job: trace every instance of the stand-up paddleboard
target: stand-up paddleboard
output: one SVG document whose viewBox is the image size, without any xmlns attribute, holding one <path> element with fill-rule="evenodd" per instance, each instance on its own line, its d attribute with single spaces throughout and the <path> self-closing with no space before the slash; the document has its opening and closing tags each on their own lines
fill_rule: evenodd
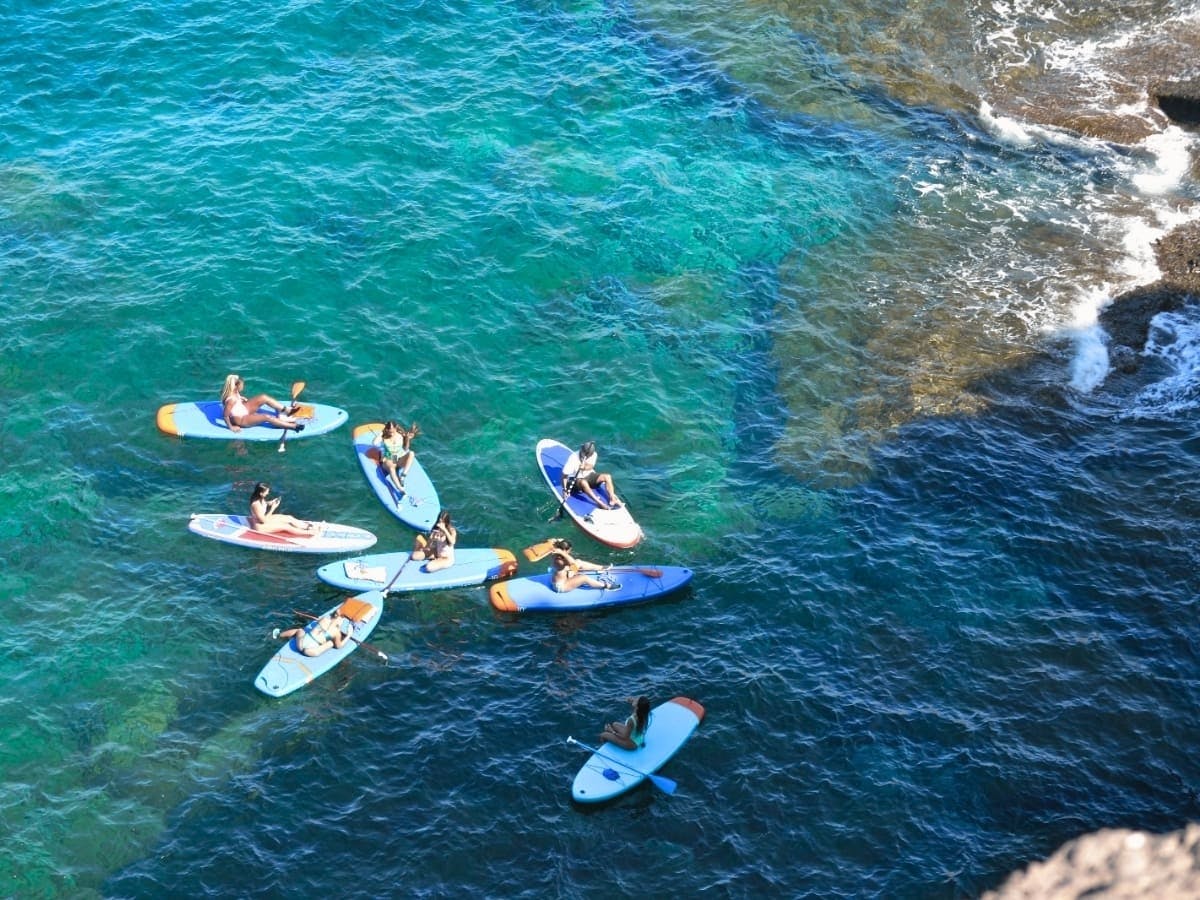
<svg viewBox="0 0 1200 900">
<path fill-rule="evenodd" d="M 561 593 L 556 592 L 551 585 L 552 577 L 549 573 L 513 579 L 492 585 L 489 590 L 489 601 L 495 609 L 505 612 L 547 611 L 554 612 L 583 610 L 648 601 L 684 587 L 691 581 L 693 574 L 690 569 L 673 566 L 615 566 L 608 572 L 593 576 L 620 586 L 614 589 L 603 589 L 584 587 Z"/>
<path fill-rule="evenodd" d="M 251 529 L 247 516 L 215 514 L 192 514 L 188 526 L 189 530 L 196 534 L 223 542 L 251 548 L 287 552 L 310 553 L 354 553 L 368 548 L 376 544 L 377 536 L 361 528 L 321 522 L 313 532 L 261 532 Z"/>
<path fill-rule="evenodd" d="M 601 509 L 583 494 L 575 492 L 563 503 L 561 476 L 563 468 L 572 451 L 560 442 L 550 439 L 542 439 L 536 445 L 536 456 L 539 467 L 548 485 L 566 513 L 585 533 L 604 544 L 619 549 L 631 548 L 642 540 L 643 532 L 624 505 L 612 511 Z M 596 493 L 608 503 L 609 498 L 603 486 L 597 486 Z"/>
<path fill-rule="evenodd" d="M 255 441 L 279 441 L 285 430 L 266 423 L 242 428 L 235 432 L 228 427 L 223 418 L 223 404 L 219 400 L 167 404 L 157 410 L 156 426 L 164 433 L 181 437 L 192 437 Z M 299 404 L 300 408 L 294 417 L 305 426 L 303 431 L 287 430 L 287 441 L 291 441 L 327 433 L 347 422 L 348 412 L 335 407 L 319 404 Z M 259 411 L 275 415 L 274 409 L 264 406 Z"/>
<path fill-rule="evenodd" d="M 499 548 L 483 549 L 455 548 L 453 565 L 433 572 L 426 571 L 424 562 L 410 559 L 410 553 L 401 552 L 367 555 L 323 565 L 317 571 L 317 576 L 323 581 L 341 590 L 362 591 L 387 588 L 390 592 L 432 590 L 478 585 L 493 579 L 509 577 L 517 572 L 517 563 L 513 553 Z"/>
<path fill-rule="evenodd" d="M 685 697 L 677 697 L 651 710 L 644 746 L 634 751 L 629 751 L 610 743 L 601 744 L 580 769 L 573 782 L 572 795 L 577 802 L 591 803 L 609 800 L 630 790 L 666 763 L 690 737 L 703 719 L 705 711 L 701 704 Z"/>
<path fill-rule="evenodd" d="M 255 679 L 255 688 L 270 696 L 280 697 L 295 691 L 331 669 L 352 652 L 369 636 L 378 622 L 383 606 L 382 592 L 372 591 L 347 599 L 331 608 L 325 614 L 332 612 L 340 607 L 344 615 L 353 621 L 353 630 L 341 648 L 332 648 L 315 657 L 304 656 L 297 648 L 296 638 L 288 639 L 264 666 Z"/>
<path fill-rule="evenodd" d="M 369 423 L 354 427 L 353 438 L 356 454 L 368 482 L 386 509 L 407 525 L 419 531 L 427 531 L 431 529 L 441 510 L 439 498 L 432 482 L 422 466 L 418 453 L 405 479 L 405 491 L 402 495 L 396 491 L 385 471 L 379 464 L 380 448 L 372 443 L 383 432 L 383 423 Z"/>
</svg>

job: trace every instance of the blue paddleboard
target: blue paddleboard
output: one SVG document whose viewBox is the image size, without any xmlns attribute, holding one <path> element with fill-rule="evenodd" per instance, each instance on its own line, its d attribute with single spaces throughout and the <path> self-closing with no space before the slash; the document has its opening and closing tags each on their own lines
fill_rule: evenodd
<svg viewBox="0 0 1200 900">
<path fill-rule="evenodd" d="M 611 547 L 622 549 L 634 547 L 643 539 L 642 529 L 633 518 L 626 505 L 610 511 L 601 509 L 583 494 L 573 493 L 564 504 L 561 480 L 563 468 L 573 450 L 553 439 L 543 439 L 537 443 L 535 451 L 539 469 L 562 509 L 580 529 L 596 540 Z M 605 502 L 609 499 L 603 487 L 597 487 L 596 492 Z"/>
<path fill-rule="evenodd" d="M 332 648 L 315 657 L 306 656 L 297 650 L 295 638 L 287 640 L 258 673 L 254 683 L 256 688 L 269 696 L 282 697 L 306 685 L 335 666 L 358 648 L 359 642 L 366 639 L 378 623 L 384 603 L 381 592 L 371 591 L 339 603 L 325 613 L 341 608 L 349 616 L 352 609 L 357 611 L 350 638 L 338 649 Z"/>
<path fill-rule="evenodd" d="M 513 554 L 501 548 L 482 549 L 456 548 L 454 565 L 434 572 L 426 572 L 424 562 L 410 559 L 410 553 L 401 552 L 366 555 L 324 565 L 317 569 L 317 576 L 323 581 L 341 590 L 358 591 L 387 589 L 398 592 L 442 589 L 478 585 L 492 579 L 507 577 L 517 571 L 517 563 Z"/>
<path fill-rule="evenodd" d="M 327 405 L 300 403 L 300 409 L 294 418 L 306 425 L 303 431 L 286 430 L 267 424 L 244 427 L 234 433 L 223 420 L 223 404 L 218 400 L 168 404 L 157 409 L 156 426 L 164 433 L 180 437 L 192 437 L 269 442 L 279 441 L 286 432 L 288 442 L 331 432 L 347 421 L 348 415 L 344 410 Z M 274 414 L 274 410 L 265 406 L 260 408 L 261 412 Z"/>
<path fill-rule="evenodd" d="M 691 581 L 693 574 L 690 569 L 673 566 L 614 566 L 604 577 L 621 585 L 616 590 L 581 587 L 561 594 L 553 590 L 549 573 L 513 579 L 493 584 L 489 590 L 489 600 L 495 609 L 505 612 L 544 611 L 555 612 L 583 610 L 648 601 L 684 587 Z"/>
<path fill-rule="evenodd" d="M 571 795 L 577 802 L 594 803 L 611 799 L 630 790 L 666 763 L 692 735 L 706 714 L 702 705 L 686 697 L 677 697 L 652 709 L 646 732 L 645 746 L 631 752 L 608 742 L 598 746 L 574 778 Z"/>
<path fill-rule="evenodd" d="M 372 443 L 382 433 L 383 423 L 369 423 L 354 427 L 353 438 L 356 455 L 370 486 L 386 509 L 403 523 L 419 531 L 426 532 L 432 528 L 441 510 L 439 498 L 432 482 L 422 466 L 418 453 L 405 479 L 406 490 L 401 494 L 396 491 L 383 468 L 379 465 L 380 449 Z"/>
</svg>

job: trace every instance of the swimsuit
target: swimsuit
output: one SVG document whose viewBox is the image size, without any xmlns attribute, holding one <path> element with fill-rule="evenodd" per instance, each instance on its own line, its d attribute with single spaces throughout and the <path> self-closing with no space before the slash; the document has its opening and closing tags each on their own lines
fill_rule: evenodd
<svg viewBox="0 0 1200 900">
<path fill-rule="evenodd" d="M 636 728 L 636 713 L 631 715 L 627 718 L 626 723 L 629 727 L 629 739 L 639 748 L 644 747 L 645 743 L 645 730 L 639 732 Z M 649 719 L 647 719 L 647 728 L 649 723 Z"/>
<path fill-rule="evenodd" d="M 239 393 L 231 395 L 236 401 L 230 410 L 230 418 L 245 416 L 249 413 L 245 403 L 245 398 Z"/>
<path fill-rule="evenodd" d="M 404 456 L 408 451 L 404 449 L 401 442 L 401 450 L 395 450 L 389 445 L 388 438 L 381 441 L 381 455 L 383 459 L 390 459 L 395 460 Z"/>
<path fill-rule="evenodd" d="M 326 627 L 321 624 L 319 620 L 315 620 L 306 627 L 297 640 L 297 647 L 302 652 L 307 649 L 304 643 L 306 639 L 312 642 L 312 648 L 319 648 L 324 644 L 333 642 L 334 636 Z M 315 634 L 319 629 L 323 635 L 319 640 Z"/>
</svg>

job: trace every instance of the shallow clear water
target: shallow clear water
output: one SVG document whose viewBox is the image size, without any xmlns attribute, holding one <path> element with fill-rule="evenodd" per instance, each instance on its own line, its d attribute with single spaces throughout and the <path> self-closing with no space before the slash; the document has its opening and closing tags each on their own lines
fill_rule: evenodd
<svg viewBox="0 0 1200 900">
<path fill-rule="evenodd" d="M 1145 275 L 1148 240 L 1187 209 L 1186 188 L 1139 190 L 1164 164 L 1152 147 L 1121 148 L 963 112 L 959 83 L 913 84 L 920 60 L 878 54 L 882 34 L 925 34 L 949 72 L 982 51 L 969 41 L 937 49 L 938 6 L 885 28 L 878 9 L 574 3 L 127 6 L 68 2 L 4 12 L 0 162 L 0 453 L 0 588 L 13 624 L 0 638 L 2 890 L 17 896 L 271 895 L 322 890 L 353 896 L 678 894 L 931 897 L 974 896 L 1076 834 L 1106 826 L 1172 829 L 1199 815 L 1192 747 L 1197 697 L 1192 486 L 1200 479 L 1192 326 L 1185 316 L 1160 322 L 1144 373 L 1075 378 L 1097 343 L 1087 318 L 1101 298 Z M 209 544 L 186 532 L 189 512 L 241 511 L 254 481 L 269 480 L 292 514 L 370 527 L 389 551 L 411 540 L 362 482 L 347 430 L 275 446 L 168 439 L 154 428 L 160 403 L 214 396 L 230 370 L 281 397 L 300 378 L 310 399 L 347 408 L 353 424 L 390 416 L 422 423 L 419 451 L 467 545 L 521 548 L 551 534 L 571 535 L 592 559 L 689 565 L 698 575 L 685 595 L 607 614 L 514 618 L 492 614 L 482 588 L 393 597 L 373 638 L 391 664 L 363 652 L 293 697 L 271 702 L 252 688 L 276 627 L 335 598 L 312 577 L 318 563 Z M 564 738 L 588 739 L 634 692 L 699 699 L 708 718 L 664 772 L 681 785 L 670 799 L 646 786 L 598 810 L 572 806 L 568 786 L 583 757 Z M 558 524 L 532 455 L 538 437 L 595 441 L 648 537 L 632 554 L 605 550 Z M 1129 8 L 1139 27 L 1178 15 L 1165 5 Z M 1116 28 L 1084 21 L 1065 41 Z M 962 26 L 985 35 L 998 7 Z"/>
</svg>

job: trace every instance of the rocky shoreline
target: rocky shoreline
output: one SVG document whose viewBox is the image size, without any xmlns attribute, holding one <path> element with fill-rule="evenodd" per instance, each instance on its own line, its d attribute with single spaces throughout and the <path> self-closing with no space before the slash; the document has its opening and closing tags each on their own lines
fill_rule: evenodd
<svg viewBox="0 0 1200 900">
<path fill-rule="evenodd" d="M 1133 900 L 1200 897 L 1200 824 L 1193 823 L 1178 831 L 1160 835 L 1122 829 L 1106 829 L 1069 841 L 1046 860 L 1036 862 L 1013 874 L 997 890 L 984 893 L 981 900 Z M 1154 243 L 1155 260 L 1162 274 L 1158 281 L 1121 293 L 1099 313 L 1099 322 L 1108 337 L 1112 369 L 1130 373 L 1138 368 L 1153 316 L 1200 302 L 1200 220 L 1178 227 Z M 1160 82 L 1150 87 L 1151 100 L 1174 124 L 1190 129 L 1200 127 L 1200 78 L 1189 80 Z"/>
<path fill-rule="evenodd" d="M 1152 284 L 1140 286 L 1117 296 L 1099 313 L 1099 323 L 1109 337 L 1110 362 L 1116 370 L 1129 371 L 1136 369 L 1147 339 L 1150 321 L 1157 313 L 1177 310 L 1190 303 L 1200 302 L 1200 222 L 1192 222 L 1173 230 L 1155 243 L 1154 250 L 1161 277 Z M 1150 87 L 1151 99 L 1169 119 L 1181 127 L 1192 128 L 1200 126 L 1200 79 L 1161 82 Z"/>
</svg>

